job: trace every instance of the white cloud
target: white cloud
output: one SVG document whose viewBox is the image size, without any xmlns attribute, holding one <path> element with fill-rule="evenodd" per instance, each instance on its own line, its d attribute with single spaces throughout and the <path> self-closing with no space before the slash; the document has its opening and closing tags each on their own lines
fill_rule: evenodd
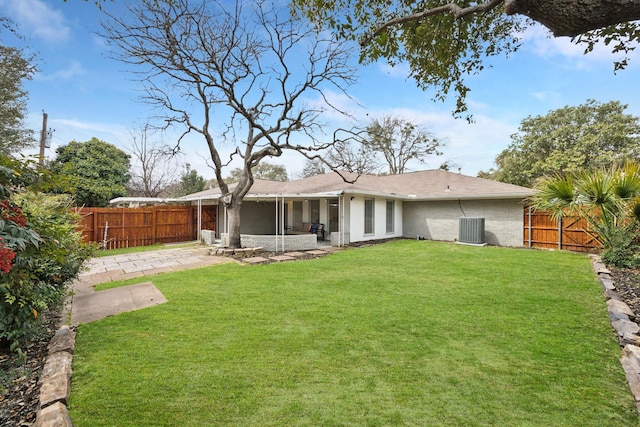
<svg viewBox="0 0 640 427">
<path fill-rule="evenodd" d="M 585 54 L 586 45 L 573 43 L 569 37 L 553 37 L 545 27 L 536 24 L 527 28 L 520 36 L 523 42 L 523 49 L 527 49 L 536 55 L 544 59 L 559 58 L 563 58 L 571 61 L 571 65 L 577 68 L 587 68 L 594 64 L 613 64 L 614 61 L 622 59 L 620 55 L 612 53 L 612 46 L 607 46 L 602 42 L 596 44 L 591 52 Z M 637 53 L 631 52 L 630 56 L 638 57 Z"/>
<path fill-rule="evenodd" d="M 57 43 L 69 40 L 71 36 L 71 29 L 65 24 L 63 14 L 59 11 L 54 9 L 44 2 L 40 0 L 0 0 L 0 5 L 5 10 L 5 14 L 15 20 L 21 27 L 21 32 L 27 31 L 37 37 L 48 43 Z"/>
<path fill-rule="evenodd" d="M 57 118 L 50 116 L 49 125 L 54 130 L 53 137 L 54 145 L 63 145 L 68 143 L 73 140 L 82 142 L 87 141 L 94 137 L 122 148 L 127 148 L 122 145 L 126 144 L 130 136 L 128 129 L 124 125 L 111 123 L 104 123 L 85 121 L 73 119 Z"/>
<path fill-rule="evenodd" d="M 517 124 L 480 114 L 474 114 L 474 123 L 469 123 L 463 118 L 456 119 L 449 112 L 432 112 L 401 108 L 396 108 L 383 111 L 371 112 L 370 117 L 377 118 L 388 115 L 401 117 L 406 120 L 415 124 L 424 126 L 445 142 L 442 156 L 435 158 L 425 165 L 414 165 L 413 169 L 436 168 L 446 160 L 460 167 L 463 174 L 474 176 L 481 170 L 487 170 L 493 166 L 495 157 L 510 144 L 510 135 L 517 131 Z"/>
<path fill-rule="evenodd" d="M 74 60 L 69 63 L 68 67 L 57 71 L 52 74 L 44 74 L 40 73 L 35 76 L 36 79 L 46 81 L 55 81 L 59 80 L 68 81 L 77 76 L 87 74 L 85 69 L 80 62 Z"/>
</svg>

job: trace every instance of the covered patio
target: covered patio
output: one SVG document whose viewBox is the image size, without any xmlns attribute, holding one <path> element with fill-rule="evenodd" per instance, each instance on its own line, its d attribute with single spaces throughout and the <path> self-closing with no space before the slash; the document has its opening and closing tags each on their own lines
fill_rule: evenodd
<svg viewBox="0 0 640 427">
<path fill-rule="evenodd" d="M 261 247 L 270 252 L 282 252 L 314 249 L 325 246 L 343 246 L 349 243 L 349 236 L 345 222 L 345 197 L 343 192 L 327 192 L 329 193 L 298 194 L 250 193 L 243 200 L 241 212 L 241 247 Z M 218 210 L 217 230 L 202 229 L 199 221 L 198 226 L 198 233 L 208 245 L 218 243 L 223 247 L 228 245 L 228 216 L 226 207 L 219 202 L 220 193 L 198 194 L 183 198 L 198 205 L 198 212 L 202 212 L 202 207 L 214 204 Z"/>
</svg>

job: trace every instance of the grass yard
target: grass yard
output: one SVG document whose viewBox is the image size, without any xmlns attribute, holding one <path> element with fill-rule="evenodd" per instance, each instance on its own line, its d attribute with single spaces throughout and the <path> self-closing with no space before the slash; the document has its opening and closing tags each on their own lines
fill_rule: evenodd
<svg viewBox="0 0 640 427">
<path fill-rule="evenodd" d="M 70 412 L 75 427 L 119 426 L 517 426 L 637 426 L 639 419 L 619 361 L 621 353 L 609 323 L 602 292 L 586 256 L 568 253 L 471 246 L 408 240 L 341 252 L 315 260 L 252 266 L 230 264 L 151 277 L 170 303 L 80 326 L 75 350 Z"/>
</svg>

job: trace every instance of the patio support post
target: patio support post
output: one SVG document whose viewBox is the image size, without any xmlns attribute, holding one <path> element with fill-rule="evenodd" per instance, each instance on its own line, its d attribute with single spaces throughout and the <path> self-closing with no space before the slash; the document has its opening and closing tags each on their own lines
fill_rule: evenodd
<svg viewBox="0 0 640 427">
<path fill-rule="evenodd" d="M 228 234 L 228 221 L 227 208 L 225 204 L 224 209 L 224 218 L 223 222 L 224 228 L 224 232 Z"/>
<path fill-rule="evenodd" d="M 201 230 L 202 232 L 202 199 L 198 199 L 198 203 L 197 224 L 197 236 L 198 242 L 202 242 Z"/>
<path fill-rule="evenodd" d="M 344 238 L 344 195 L 340 195 L 338 199 L 339 206 L 338 207 L 339 216 L 338 227 L 338 245 L 339 247 L 343 246 Z"/>
<path fill-rule="evenodd" d="M 281 207 L 281 213 L 280 211 L 281 217 L 280 225 L 281 237 L 282 235 L 281 240 L 282 244 L 281 245 L 283 254 L 285 251 L 285 222 L 284 224 L 285 218 L 285 198 L 286 197 L 282 196 Z"/>
<path fill-rule="evenodd" d="M 278 229 L 277 225 L 278 221 L 278 198 L 276 194 L 275 199 L 275 217 L 276 221 L 275 228 L 275 251 L 277 254 L 278 250 Z"/>
</svg>

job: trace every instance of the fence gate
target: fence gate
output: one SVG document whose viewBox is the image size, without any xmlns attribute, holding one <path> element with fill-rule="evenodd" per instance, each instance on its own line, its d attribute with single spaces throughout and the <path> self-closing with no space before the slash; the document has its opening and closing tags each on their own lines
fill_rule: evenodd
<svg viewBox="0 0 640 427">
<path fill-rule="evenodd" d="M 550 213 L 534 211 L 525 206 L 524 215 L 524 245 L 528 247 L 555 249 L 559 249 L 582 252 L 598 252 L 601 247 L 595 236 L 590 230 L 588 223 L 585 219 L 577 217 L 564 217 L 558 220 L 552 218 Z"/>
</svg>

